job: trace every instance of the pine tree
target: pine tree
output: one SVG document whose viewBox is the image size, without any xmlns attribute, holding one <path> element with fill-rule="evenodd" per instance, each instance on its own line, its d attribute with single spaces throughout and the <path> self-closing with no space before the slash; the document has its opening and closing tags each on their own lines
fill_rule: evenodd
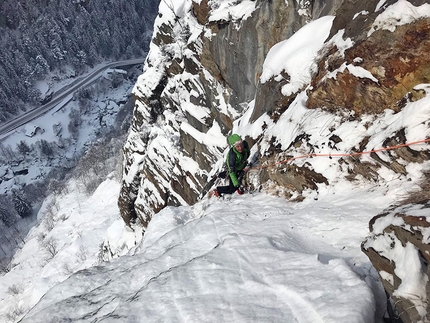
<svg viewBox="0 0 430 323">
<path fill-rule="evenodd" d="M 25 141 L 22 140 L 17 144 L 17 148 L 20 153 L 24 156 L 28 154 L 31 150 L 27 143 Z"/>
<path fill-rule="evenodd" d="M 12 199 L 14 206 L 15 209 L 21 218 L 24 218 L 32 215 L 32 208 L 30 204 L 31 203 L 28 203 L 22 191 L 14 190 L 12 192 Z"/>
<path fill-rule="evenodd" d="M 78 73 L 86 68 L 102 61 L 140 56 L 146 50 L 151 38 L 146 31 L 152 29 L 153 20 L 157 13 L 159 0 L 127 0 L 107 1 L 103 0 L 81 1 L 72 1 L 66 0 L 48 1 L 28 0 L 24 1 L 0 0 L 0 122 L 6 121 L 21 112 L 39 105 L 41 93 L 35 86 L 35 82 L 45 77 L 48 72 L 60 70 L 66 66 L 73 66 Z"/>
<path fill-rule="evenodd" d="M 12 202 L 9 196 L 5 195 L 0 195 L 0 221 L 1 221 L 8 227 L 12 227 L 18 218 Z"/>
<path fill-rule="evenodd" d="M 47 157 L 52 157 L 54 152 L 52 147 L 49 142 L 44 139 L 41 139 L 38 143 L 40 150 L 41 154 Z"/>
</svg>

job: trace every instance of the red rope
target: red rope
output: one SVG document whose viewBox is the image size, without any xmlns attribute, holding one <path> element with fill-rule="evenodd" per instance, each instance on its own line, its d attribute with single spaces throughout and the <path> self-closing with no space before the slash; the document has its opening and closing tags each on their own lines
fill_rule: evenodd
<svg viewBox="0 0 430 323">
<path fill-rule="evenodd" d="M 321 154 L 313 153 L 294 157 L 274 163 L 269 165 L 252 167 L 251 169 L 259 169 L 266 168 L 277 165 L 287 163 L 294 160 L 299 159 L 314 157 L 349 157 L 374 153 L 378 152 L 391 150 L 422 143 L 430 142 L 430 137 L 429 139 L 421 140 L 403 144 L 375 149 L 367 151 L 358 152 L 350 153 L 337 153 Z"/>
</svg>

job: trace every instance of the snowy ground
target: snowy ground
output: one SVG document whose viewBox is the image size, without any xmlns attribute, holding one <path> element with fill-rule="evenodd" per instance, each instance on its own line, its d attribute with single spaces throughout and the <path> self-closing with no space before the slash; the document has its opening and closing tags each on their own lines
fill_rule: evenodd
<svg viewBox="0 0 430 323">
<path fill-rule="evenodd" d="M 382 322 L 384 295 L 369 261 L 359 248 L 368 233 L 368 221 L 409 188 L 396 181 L 384 186 L 353 185 L 346 182 L 334 188 L 321 189 L 318 196 L 313 196 L 300 203 L 294 203 L 262 193 L 229 196 L 224 199 L 205 199 L 194 206 L 168 207 L 153 218 L 143 239 L 135 245 L 135 235 L 124 227 L 117 208 L 117 198 L 120 185 L 112 180 L 106 180 L 90 199 L 79 193 L 79 187 L 71 187 L 68 194 L 55 199 L 59 212 L 53 219 L 55 224 L 48 233 L 46 226 L 48 199 L 41 210 L 39 225 L 32 229 L 21 252 L 16 255 L 12 270 L 0 278 L 0 321 L 14 322 L 41 300 L 22 322 L 87 322 L 91 321 L 122 322 L 337 322 Z M 104 239 L 108 239 L 112 248 L 121 253 L 131 248 L 127 255 L 99 264 L 100 247 Z M 57 252 L 52 258 L 42 241 L 57 241 Z M 374 319 L 376 303 L 378 308 Z"/>
</svg>

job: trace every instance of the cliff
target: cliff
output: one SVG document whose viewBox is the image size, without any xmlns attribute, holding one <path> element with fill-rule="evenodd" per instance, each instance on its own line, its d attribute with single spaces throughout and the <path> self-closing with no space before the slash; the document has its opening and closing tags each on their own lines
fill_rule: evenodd
<svg viewBox="0 0 430 323">
<path fill-rule="evenodd" d="M 430 107 L 426 102 L 430 66 L 425 54 L 429 44 L 430 9 L 426 1 L 387 1 L 383 2 L 346 0 L 332 1 L 198 1 L 184 0 L 175 2 L 161 1 L 153 38 L 143 72 L 134 88 L 135 104 L 133 121 L 124 150 L 124 171 L 119 203 L 122 216 L 127 225 L 145 228 L 153 215 L 165 207 L 196 203 L 207 180 L 221 168 L 227 144 L 225 137 L 232 132 L 239 133 L 249 141 L 257 165 L 254 174 L 254 188 L 299 202 L 308 197 L 317 199 L 320 192 L 335 186 L 341 178 L 363 185 L 385 185 L 393 176 L 406 181 L 415 176 L 415 164 L 428 169 L 429 151 L 428 147 Z M 330 169 L 322 169 L 317 157 L 330 158 Z"/>
<path fill-rule="evenodd" d="M 248 102 L 262 100 L 267 87 L 259 84 L 265 57 L 272 46 L 286 39 L 308 22 L 333 11 L 337 2 L 330 5 L 318 2 L 312 6 L 298 4 L 293 0 L 287 4 L 283 1 L 244 1 L 236 5 L 232 1 L 223 3 L 220 8 L 211 8 L 207 0 L 199 2 L 185 1 L 181 4 L 169 5 L 165 1 L 160 4 L 160 13 L 155 23 L 155 32 L 143 73 L 134 90 L 136 101 L 133 122 L 128 140 L 125 146 L 124 178 L 119 203 L 123 218 L 127 224 L 138 219 L 145 227 L 152 215 L 167 205 L 194 204 L 209 176 L 214 173 L 215 164 L 223 158 L 222 154 L 227 145 L 225 137 L 233 128 L 233 124 L 248 108 Z M 254 116 L 262 110 L 262 103 L 256 106 Z M 253 143 L 260 138 L 248 137 Z M 273 109 L 267 101 L 266 109 Z M 279 83 L 271 86 L 279 88 Z"/>
</svg>

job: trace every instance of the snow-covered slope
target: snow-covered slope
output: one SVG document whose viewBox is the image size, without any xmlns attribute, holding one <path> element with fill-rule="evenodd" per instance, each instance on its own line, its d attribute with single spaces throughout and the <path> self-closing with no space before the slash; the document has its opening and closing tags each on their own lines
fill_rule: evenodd
<svg viewBox="0 0 430 323">
<path fill-rule="evenodd" d="M 318 200 L 310 198 L 301 203 L 294 203 L 262 193 L 201 201 L 193 206 L 169 207 L 158 213 L 150 223 L 142 241 L 134 246 L 134 237 L 121 222 L 114 199 L 119 189 L 118 184 L 107 181 L 100 186 L 93 197 L 86 201 L 72 193 L 57 200 L 66 217 L 48 234 L 60 242 L 61 246 L 55 258 L 43 268 L 38 254 L 23 252 L 15 259 L 16 267 L 1 279 L 2 313 L 8 313 L 19 306 L 24 313 L 42 297 L 22 322 L 90 322 L 95 321 L 118 322 L 301 322 L 382 322 L 384 294 L 375 272 L 366 256 L 360 251 L 360 243 L 368 233 L 368 220 L 411 186 L 410 182 L 404 186 L 399 185 L 399 180 L 393 179 L 389 185 L 379 186 L 351 185 L 347 180 L 321 193 Z M 120 250 L 131 248 L 129 254 L 91 267 L 87 265 L 97 263 L 97 247 L 103 238 L 102 231 L 107 229 L 108 222 L 114 222 L 108 231 L 111 245 Z M 78 263 L 76 254 L 82 246 L 86 249 L 86 262 Z M 85 268 L 64 281 L 66 264 L 72 271 Z M 30 234 L 27 245 L 34 246 L 39 227 Z M 19 292 L 12 294 L 9 287 L 15 285 Z"/>
</svg>

